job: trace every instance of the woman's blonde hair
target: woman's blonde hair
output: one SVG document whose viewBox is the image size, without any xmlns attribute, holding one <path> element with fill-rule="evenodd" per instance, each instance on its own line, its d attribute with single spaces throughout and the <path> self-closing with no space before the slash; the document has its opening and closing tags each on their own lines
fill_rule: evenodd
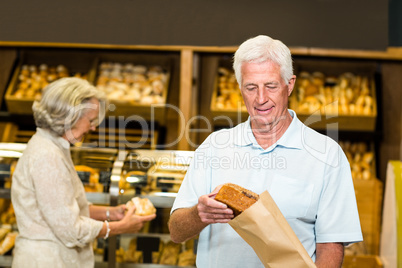
<svg viewBox="0 0 402 268">
<path fill-rule="evenodd" d="M 77 122 L 89 109 L 93 109 L 89 102 L 93 98 L 97 99 L 100 103 L 99 108 L 99 123 L 103 120 L 105 116 L 107 101 L 104 94 L 86 80 L 79 78 L 70 77 L 57 80 L 48 85 L 44 90 L 41 100 L 34 102 L 32 108 L 35 121 L 37 127 L 48 129 L 61 136 L 73 127 Z"/>
</svg>

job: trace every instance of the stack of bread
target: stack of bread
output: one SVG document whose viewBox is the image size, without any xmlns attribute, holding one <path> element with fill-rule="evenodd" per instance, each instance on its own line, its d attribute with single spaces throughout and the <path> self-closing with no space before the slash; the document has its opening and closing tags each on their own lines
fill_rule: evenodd
<svg viewBox="0 0 402 268">
<path fill-rule="evenodd" d="M 155 66 L 147 67 L 143 65 L 135 65 L 131 63 L 124 64 L 113 62 L 104 62 L 100 64 L 98 69 L 99 73 L 96 83 L 96 87 L 102 91 L 105 92 L 109 100 L 126 101 L 135 104 L 160 104 L 164 102 L 163 93 L 167 91 L 168 77 L 168 73 L 160 66 Z"/>
<path fill-rule="evenodd" d="M 240 109 L 246 112 L 246 110 L 241 94 L 236 78 L 233 71 L 229 69 L 221 66 L 218 70 L 218 76 L 217 93 L 215 107 L 220 110 L 231 110 L 235 109 L 236 110 Z"/>
<path fill-rule="evenodd" d="M 350 72 L 344 73 L 337 77 L 333 76 L 326 76 L 320 72 L 315 72 L 311 73 L 305 72 L 301 72 L 297 77 L 294 92 L 294 101 L 290 103 L 290 107 L 297 112 L 304 114 L 311 114 L 319 110 L 321 114 L 350 115 L 365 115 L 369 116 L 374 114 L 374 97 L 371 89 L 372 85 L 368 76 L 360 75 L 356 75 Z"/>
<path fill-rule="evenodd" d="M 18 80 L 15 91 L 13 95 L 18 98 L 39 99 L 42 94 L 42 90 L 50 83 L 60 78 L 64 77 L 73 76 L 70 72 L 67 67 L 61 64 L 56 66 L 49 66 L 45 63 L 38 65 L 22 65 L 20 72 L 18 76 Z M 79 77 L 86 79 L 86 75 L 77 72 L 74 76 Z"/>
<path fill-rule="evenodd" d="M 351 167 L 352 177 L 356 179 L 368 180 L 376 178 L 375 170 L 374 153 L 365 142 L 360 142 L 340 141 L 339 143 L 349 161 Z"/>
<path fill-rule="evenodd" d="M 190 240 L 183 244 L 179 243 L 175 243 L 169 240 L 164 242 L 161 238 L 159 245 L 159 250 L 156 252 L 152 252 L 152 263 L 154 264 L 169 265 L 182 267 L 185 266 L 195 266 L 196 255 L 194 252 L 194 239 Z M 124 256 L 124 261 L 131 263 L 143 263 L 143 252 L 137 250 L 137 238 L 132 238 L 129 244 L 129 248 L 125 251 Z"/>
</svg>

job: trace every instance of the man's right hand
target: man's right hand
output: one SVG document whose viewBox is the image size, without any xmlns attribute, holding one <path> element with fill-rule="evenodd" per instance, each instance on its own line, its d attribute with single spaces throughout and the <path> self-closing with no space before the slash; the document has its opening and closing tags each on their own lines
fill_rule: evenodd
<svg viewBox="0 0 402 268">
<path fill-rule="evenodd" d="M 197 204 L 189 208 L 181 208 L 174 211 L 171 215 L 169 222 L 169 228 L 171 239 L 176 243 L 180 243 L 197 236 L 207 225 L 214 223 L 228 223 L 234 216 L 233 211 L 224 204 L 213 199 L 221 187 L 219 185 L 213 192 L 199 197 Z"/>
<path fill-rule="evenodd" d="M 215 200 L 214 198 L 222 186 L 220 185 L 214 189 L 214 191 L 207 195 L 200 196 L 197 205 L 198 215 L 202 222 L 206 224 L 219 223 L 226 223 L 230 221 L 234 216 L 233 212 L 227 205 Z"/>
</svg>

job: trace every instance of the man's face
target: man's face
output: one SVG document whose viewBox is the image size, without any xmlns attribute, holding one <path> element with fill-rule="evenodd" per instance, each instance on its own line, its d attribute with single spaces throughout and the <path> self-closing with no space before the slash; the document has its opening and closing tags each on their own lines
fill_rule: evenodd
<svg viewBox="0 0 402 268">
<path fill-rule="evenodd" d="M 288 98 L 292 92 L 295 81 L 295 77 L 294 75 L 287 85 L 280 75 L 280 69 L 279 65 L 270 61 L 259 63 L 249 62 L 243 63 L 241 70 L 242 74 L 242 80 L 241 91 L 246 107 L 251 118 L 251 125 L 253 129 L 264 129 L 271 128 L 280 122 L 280 120 L 284 118 L 287 112 Z"/>
</svg>

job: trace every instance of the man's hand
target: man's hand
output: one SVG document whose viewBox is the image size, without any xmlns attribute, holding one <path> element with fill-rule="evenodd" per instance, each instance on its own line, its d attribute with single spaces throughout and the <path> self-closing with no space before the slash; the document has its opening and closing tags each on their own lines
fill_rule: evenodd
<svg viewBox="0 0 402 268">
<path fill-rule="evenodd" d="M 227 205 L 215 200 L 214 199 L 219 190 L 222 186 L 218 186 L 214 191 L 207 195 L 204 195 L 199 198 L 197 207 L 198 215 L 203 223 L 209 224 L 214 223 L 226 223 L 230 221 L 234 216 L 233 212 Z"/>
<path fill-rule="evenodd" d="M 212 223 L 228 223 L 234 216 L 233 211 L 224 204 L 213 199 L 221 187 L 219 185 L 214 191 L 209 194 L 205 195 L 199 197 L 198 204 L 190 208 L 181 208 L 176 210 L 172 213 L 168 224 L 171 238 L 173 242 L 179 243 L 183 242 L 197 235 L 207 226 Z"/>
</svg>

